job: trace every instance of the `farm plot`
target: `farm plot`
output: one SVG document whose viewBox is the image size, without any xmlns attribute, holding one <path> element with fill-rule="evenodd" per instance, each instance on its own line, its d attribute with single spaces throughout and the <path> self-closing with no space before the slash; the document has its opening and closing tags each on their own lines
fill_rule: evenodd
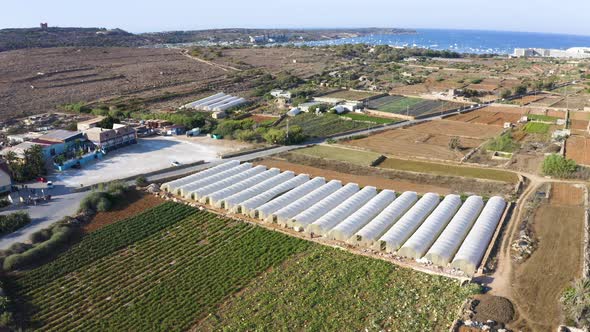
<svg viewBox="0 0 590 332">
<path fill-rule="evenodd" d="M 572 135 L 567 139 L 566 144 L 566 157 L 575 161 L 580 164 L 590 166 L 590 138 L 576 135 Z"/>
<path fill-rule="evenodd" d="M 462 149 L 450 149 L 449 144 L 451 140 L 455 136 L 447 135 L 445 131 L 440 131 L 436 133 L 423 132 L 422 130 L 426 130 L 433 121 L 424 125 L 400 129 L 385 131 L 362 139 L 347 141 L 344 144 L 388 155 L 400 157 L 415 157 L 423 159 L 444 160 L 460 160 L 470 150 L 480 145 L 485 140 L 479 138 L 459 137 L 459 145 Z M 446 122 L 434 124 L 434 126 L 447 127 L 452 130 L 453 129 L 452 122 Z"/>
<path fill-rule="evenodd" d="M 470 124 L 446 120 L 436 120 L 423 123 L 410 127 L 412 130 L 423 133 L 432 134 L 439 134 L 443 133 L 448 136 L 453 136 L 469 138 L 486 139 L 496 136 L 502 132 L 502 128 L 499 126 L 495 126 L 473 123 Z"/>
<path fill-rule="evenodd" d="M 367 151 L 363 151 L 324 145 L 317 145 L 312 147 L 293 151 L 292 153 L 309 155 L 322 158 L 345 161 L 355 164 L 368 166 L 381 155 L 380 154 Z"/>
<path fill-rule="evenodd" d="M 303 113 L 289 119 L 289 125 L 291 126 L 296 125 L 301 127 L 305 135 L 312 137 L 323 137 L 345 132 L 370 128 L 375 126 L 375 123 L 363 122 L 344 118 L 334 114 L 327 114 L 317 115 L 309 113 Z M 278 126 L 280 128 L 286 128 L 286 121 L 282 121 Z"/>
<path fill-rule="evenodd" d="M 523 115 L 527 114 L 528 110 L 524 109 L 509 107 L 501 107 L 489 106 L 481 109 L 458 115 L 456 115 L 446 118 L 449 120 L 490 125 L 502 126 L 506 122 L 516 123 Z"/>
<path fill-rule="evenodd" d="M 546 96 L 546 97 L 531 103 L 528 105 L 535 107 L 550 107 L 557 103 L 558 103 L 564 99 L 564 97 L 558 96 Z"/>
<path fill-rule="evenodd" d="M 406 191 L 397 199 L 393 190 L 384 190 L 378 193 L 376 186 L 366 186 L 361 189 L 358 183 L 326 182 L 325 178 L 310 179 L 308 174 L 295 176 L 293 171 L 289 170 L 279 174 L 279 169 L 273 168 L 265 172 L 242 179 L 233 178 L 219 179 L 217 174 L 206 175 L 192 184 L 196 192 L 205 191 L 212 186 L 202 182 L 210 178 L 219 183 L 219 190 L 212 193 L 199 195 L 198 200 L 235 213 L 239 213 L 271 223 L 275 223 L 313 235 L 320 235 L 327 240 L 343 241 L 409 258 L 424 258 L 444 268 L 449 265 L 472 277 L 480 264 L 486 249 L 507 205 L 503 198 L 494 195 L 486 204 L 480 196 L 469 196 L 463 206 L 459 195 L 448 195 L 441 202 L 439 194 L 427 193 L 418 200 L 416 192 Z M 275 174 L 261 179 L 256 179 L 268 172 Z M 309 182 L 314 186 L 306 189 Z M 255 167 L 265 169 L 263 164 Z M 291 185 L 297 179 L 303 180 Z"/>
<path fill-rule="evenodd" d="M 554 107 L 559 108 L 578 109 L 581 110 L 585 107 L 589 107 L 590 105 L 590 98 L 587 96 L 575 95 L 577 96 L 570 96 L 566 99 L 563 99 L 556 103 L 550 106 Z"/>
<path fill-rule="evenodd" d="M 460 103 L 435 100 L 428 100 L 411 97 L 397 96 L 393 95 L 379 98 L 369 101 L 367 107 L 376 111 L 401 115 L 414 116 L 414 117 L 429 114 L 442 112 L 458 108 L 465 105 Z"/>
<path fill-rule="evenodd" d="M 536 95 L 528 95 L 520 98 L 514 99 L 512 99 L 512 103 L 513 102 L 520 105 L 527 105 L 533 102 L 538 101 L 548 96 L 549 95 L 543 94 L 540 94 Z"/>
<path fill-rule="evenodd" d="M 314 246 L 313 250 L 295 258 L 290 258 L 278 268 L 257 279 L 243 292 L 232 297 L 222 305 L 216 315 L 211 315 L 194 326 L 192 331 L 249 330 L 303 331 L 325 330 L 337 331 L 352 330 L 356 331 L 376 329 L 386 331 L 447 331 L 461 301 L 474 292 L 470 287 L 459 287 L 454 283 L 450 283 L 445 278 L 416 273 L 385 262 L 351 254 L 337 249 Z"/>
<path fill-rule="evenodd" d="M 140 241 L 135 241 L 100 259 L 88 261 L 65 273 L 42 278 L 36 273 L 20 281 L 24 295 L 31 299 L 32 319 L 36 327 L 43 330 L 68 331 L 75 329 L 87 330 L 152 331 L 186 330 L 197 320 L 206 316 L 227 296 L 245 286 L 260 273 L 278 264 L 291 255 L 303 251 L 309 246 L 308 242 L 202 211 L 178 205 L 166 212 L 162 211 L 157 215 L 166 218 L 178 218 L 178 208 L 189 208 L 189 216 L 183 215 L 180 222 L 170 225 Z M 85 259 L 79 251 L 69 255 L 73 262 Z M 128 235 L 124 228 L 118 228 L 122 235 Z"/>
<path fill-rule="evenodd" d="M 561 311 L 559 300 L 563 291 L 573 280 L 581 275 L 582 253 L 584 226 L 584 208 L 580 204 L 582 200 L 582 191 L 575 187 L 565 184 L 553 184 L 550 202 L 541 204 L 534 214 L 532 225 L 535 236 L 539 239 L 538 246 L 529 259 L 515 267 L 513 279 L 512 298 L 519 310 L 527 319 L 529 328 L 535 331 L 548 331 L 555 330 L 561 319 Z M 519 330 L 524 328 L 517 323 L 514 330 Z M 568 201 L 563 202 L 566 196 Z"/>
</svg>

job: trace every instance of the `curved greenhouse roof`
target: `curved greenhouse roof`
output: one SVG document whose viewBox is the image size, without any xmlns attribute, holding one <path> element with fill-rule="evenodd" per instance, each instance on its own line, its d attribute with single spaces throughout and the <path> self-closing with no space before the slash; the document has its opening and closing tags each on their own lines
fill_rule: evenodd
<svg viewBox="0 0 590 332">
<path fill-rule="evenodd" d="M 194 174 L 172 181 L 163 184 L 161 188 L 166 191 L 171 192 L 176 192 L 177 188 L 188 183 L 198 180 L 217 173 L 239 165 L 241 163 L 237 160 L 232 160 L 210 168 Z"/>
<path fill-rule="evenodd" d="M 244 190 L 253 186 L 276 175 L 280 173 L 280 170 L 277 168 L 272 168 L 268 170 L 234 184 L 226 188 L 225 188 L 206 196 L 208 203 L 218 208 L 222 208 L 224 199 L 234 194 Z"/>
<path fill-rule="evenodd" d="M 506 203 L 502 197 L 494 196 L 489 200 L 459 249 L 452 262 L 451 266 L 461 270 L 468 275 L 473 275 L 482 259 L 505 209 Z"/>
<path fill-rule="evenodd" d="M 240 165 L 220 172 L 181 186 L 177 189 L 180 195 L 186 198 L 191 198 L 191 192 L 197 189 L 214 183 L 232 176 L 245 171 L 253 167 L 251 163 L 244 163 Z"/>
<path fill-rule="evenodd" d="M 299 199 L 325 184 L 325 179 L 322 177 L 316 177 L 311 180 L 264 204 L 258 207 L 250 213 L 250 217 L 257 217 L 262 220 L 266 220 L 275 212 Z"/>
<path fill-rule="evenodd" d="M 307 194 L 299 199 L 273 213 L 269 218 L 274 220 L 276 218 L 277 222 L 282 225 L 286 225 L 290 219 L 331 194 L 342 188 L 341 182 L 337 180 L 333 180 Z"/>
<path fill-rule="evenodd" d="M 351 240 L 363 246 L 372 246 L 391 226 L 397 222 L 399 218 L 407 212 L 414 204 L 417 200 L 418 196 L 416 192 L 405 192 L 401 195 L 390 204 L 372 220 L 358 231 Z"/>
<path fill-rule="evenodd" d="M 402 245 L 414 232 L 422 223 L 426 218 L 435 208 L 438 204 L 440 199 L 438 194 L 432 193 L 427 193 L 405 214 L 379 239 L 380 247 L 383 251 L 384 248 L 387 252 L 393 252 L 399 249 Z"/>
<path fill-rule="evenodd" d="M 309 225 L 333 209 L 352 195 L 359 191 L 359 187 L 358 184 L 353 183 L 349 183 L 321 200 L 295 216 L 289 221 L 288 226 L 300 231 L 305 229 Z"/>
<path fill-rule="evenodd" d="M 403 245 L 398 252 L 399 255 L 416 259 L 423 257 L 424 255 L 460 207 L 462 202 L 460 196 L 456 195 L 447 195 L 432 213 L 428 217 L 416 231 Z"/>
<path fill-rule="evenodd" d="M 445 266 L 449 263 L 457 251 L 482 209 L 484 205 L 482 197 L 478 196 L 470 196 L 467 199 L 428 251 L 425 258 L 436 265 Z"/>
<path fill-rule="evenodd" d="M 359 209 L 375 196 L 377 195 L 377 191 L 375 187 L 367 186 L 361 190 L 346 199 L 334 208 L 322 216 L 306 228 L 306 232 L 311 233 L 320 234 L 324 236 L 331 230 L 353 213 Z"/>
<path fill-rule="evenodd" d="M 279 186 L 283 183 L 295 177 L 294 172 L 290 171 L 285 171 L 244 190 L 236 193 L 224 199 L 223 202 L 224 208 L 233 212 L 238 212 L 239 204 L 251 198 L 275 187 Z"/>
<path fill-rule="evenodd" d="M 259 165 L 242 172 L 241 172 L 229 177 L 201 188 L 196 189 L 187 194 L 187 196 L 195 200 L 204 200 L 205 196 L 212 193 L 222 189 L 228 187 L 241 181 L 266 171 L 266 166 Z"/>
<path fill-rule="evenodd" d="M 250 215 L 254 209 L 268 202 L 274 198 L 291 190 L 292 189 L 302 185 L 309 181 L 309 176 L 305 174 L 300 174 L 295 177 L 255 196 L 241 203 L 239 209 L 242 214 L 246 215 Z"/>
<path fill-rule="evenodd" d="M 354 212 L 335 227 L 329 232 L 328 237 L 336 240 L 345 241 L 354 235 L 354 233 L 364 226 L 381 212 L 386 207 L 393 202 L 396 196 L 395 192 L 390 190 L 383 190 L 371 199 L 359 209 Z"/>
</svg>

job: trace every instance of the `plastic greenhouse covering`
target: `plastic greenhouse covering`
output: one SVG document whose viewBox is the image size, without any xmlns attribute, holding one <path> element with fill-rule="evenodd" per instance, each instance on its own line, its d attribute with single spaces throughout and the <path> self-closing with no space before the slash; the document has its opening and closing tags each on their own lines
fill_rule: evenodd
<svg viewBox="0 0 590 332">
<path fill-rule="evenodd" d="M 345 219 L 330 231 L 328 238 L 344 241 L 348 240 L 356 232 L 376 216 L 386 207 L 393 202 L 396 196 L 395 192 L 391 190 L 383 190 L 364 205 Z"/>
<path fill-rule="evenodd" d="M 257 217 L 262 220 L 269 218 L 271 214 L 293 202 L 325 184 L 325 178 L 321 177 L 316 177 L 311 180 L 268 202 L 258 207 L 250 213 L 250 217 Z"/>
<path fill-rule="evenodd" d="M 186 198 L 190 198 L 190 193 L 194 190 L 214 183 L 252 168 L 252 163 L 243 163 L 243 164 L 215 174 L 209 176 L 190 183 L 184 185 L 179 187 L 178 189 L 181 195 Z"/>
<path fill-rule="evenodd" d="M 379 239 L 380 247 L 383 251 L 384 248 L 387 252 L 393 252 L 399 249 L 402 245 L 422 223 L 426 218 L 434 209 L 439 204 L 439 195 L 432 193 L 427 193 L 405 214 Z"/>
<path fill-rule="evenodd" d="M 461 270 L 468 275 L 473 275 L 482 259 L 505 209 L 506 203 L 502 197 L 495 196 L 489 199 L 489 200 L 459 249 L 451 264 L 452 266 Z"/>
<path fill-rule="evenodd" d="M 239 166 L 240 162 L 236 160 L 232 160 L 210 168 L 183 178 L 182 178 L 162 184 L 162 189 L 171 192 L 176 192 L 177 188 L 188 183 L 195 181 L 228 169 L 234 167 Z"/>
<path fill-rule="evenodd" d="M 365 246 L 371 246 L 403 215 L 412 207 L 418 198 L 417 192 L 405 192 L 397 198 L 372 220 L 358 231 L 354 236 L 354 240 L 356 240 L 358 244 Z"/>
<path fill-rule="evenodd" d="M 282 225 L 286 225 L 288 220 L 321 200 L 325 197 L 333 193 L 342 188 L 341 182 L 337 180 L 333 180 L 318 188 L 306 195 L 273 213 L 273 216 L 276 216 L 277 222 Z"/>
<path fill-rule="evenodd" d="M 265 171 L 266 171 L 266 166 L 259 165 L 234 175 L 227 178 L 214 183 L 192 191 L 186 195 L 195 200 L 199 200 L 204 198 L 207 195 L 222 189 L 230 186 L 241 181 L 249 178 Z"/>
<path fill-rule="evenodd" d="M 261 182 L 240 192 L 238 192 L 224 199 L 224 205 L 225 209 L 231 210 L 233 212 L 239 212 L 235 210 L 239 207 L 239 204 L 257 195 L 282 184 L 283 183 L 291 179 L 295 176 L 294 172 L 290 171 L 286 171 L 279 174 Z"/>
<path fill-rule="evenodd" d="M 280 170 L 277 168 L 272 168 L 268 170 L 234 184 L 228 187 L 222 189 L 207 196 L 206 201 L 207 199 L 208 203 L 218 208 L 222 208 L 224 199 L 234 194 L 244 190 L 251 187 L 280 173 Z"/>
<path fill-rule="evenodd" d="M 462 202 L 460 196 L 456 195 L 447 195 L 437 207 L 408 240 L 403 245 L 398 252 L 399 255 L 416 259 L 423 257 L 424 255 L 460 207 Z"/>
<path fill-rule="evenodd" d="M 358 210 L 370 200 L 377 195 L 377 191 L 375 187 L 367 186 L 363 188 L 363 189 L 351 196 L 307 227 L 306 231 L 311 233 L 320 234 L 324 236 L 336 226 L 353 213 Z"/>
<path fill-rule="evenodd" d="M 354 183 L 349 183 L 341 188 L 316 203 L 303 211 L 292 218 L 291 219 L 287 226 L 295 228 L 297 230 L 302 231 L 306 227 L 333 209 L 349 197 L 359 191 L 359 186 Z"/>
<path fill-rule="evenodd" d="M 449 263 L 457 251 L 484 206 L 483 199 L 479 196 L 470 196 L 467 199 L 428 251 L 425 258 L 436 265 L 445 266 Z"/>
<path fill-rule="evenodd" d="M 245 215 L 250 215 L 254 209 L 268 202 L 277 196 L 287 192 L 292 189 L 302 185 L 309 181 L 309 176 L 305 174 L 300 174 L 295 177 L 281 184 L 259 194 L 245 201 L 240 204 L 240 211 Z"/>
</svg>

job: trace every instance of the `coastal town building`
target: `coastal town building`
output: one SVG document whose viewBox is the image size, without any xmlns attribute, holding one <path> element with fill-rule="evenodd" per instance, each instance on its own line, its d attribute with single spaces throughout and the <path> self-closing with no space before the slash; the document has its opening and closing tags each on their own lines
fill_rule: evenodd
<svg viewBox="0 0 590 332">
<path fill-rule="evenodd" d="M 590 47 L 574 47 L 566 50 L 554 49 L 530 48 L 515 48 L 513 55 L 516 57 L 543 57 L 566 58 L 578 58 L 576 59 L 590 58 Z"/>
<path fill-rule="evenodd" d="M 126 125 L 118 126 L 115 125 L 113 129 L 106 129 L 97 127 L 91 128 L 85 131 L 85 134 L 89 141 L 95 144 L 101 150 L 105 153 L 124 146 L 137 143 L 137 134 L 135 129 Z"/>
</svg>

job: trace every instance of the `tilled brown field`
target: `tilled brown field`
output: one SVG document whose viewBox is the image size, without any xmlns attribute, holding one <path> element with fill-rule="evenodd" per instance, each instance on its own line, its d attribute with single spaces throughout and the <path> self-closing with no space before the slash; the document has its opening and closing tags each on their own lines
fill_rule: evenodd
<svg viewBox="0 0 590 332">
<path fill-rule="evenodd" d="M 55 110 L 56 106 L 67 103 L 93 101 L 100 98 L 113 97 L 123 95 L 136 97 L 196 90 L 223 79 L 226 72 L 216 67 L 193 60 L 180 54 L 179 50 L 157 49 L 123 48 L 54 48 L 50 49 L 36 49 L 13 51 L 0 53 L 0 116 L 6 117 L 40 113 Z"/>
<path fill-rule="evenodd" d="M 573 135 L 568 138 L 566 142 L 566 157 L 572 159 L 580 164 L 586 165 L 590 165 L 590 138 L 585 137 L 576 135 Z"/>
<path fill-rule="evenodd" d="M 447 119 L 449 120 L 472 123 L 501 126 L 506 122 L 510 122 L 515 123 L 524 115 L 528 113 L 527 109 L 516 108 L 512 107 L 486 107 L 481 109 L 466 113 L 449 117 Z"/>
<path fill-rule="evenodd" d="M 430 122 L 402 129 L 398 129 L 386 131 L 372 135 L 366 138 L 348 141 L 345 144 L 389 155 L 401 157 L 414 157 L 423 159 L 442 160 L 459 160 L 472 149 L 480 145 L 488 138 L 493 136 L 501 131 L 501 127 L 493 126 L 474 126 L 451 121 L 432 121 Z M 454 137 L 459 137 L 461 150 L 453 150 L 449 148 L 449 142 Z"/>
<path fill-rule="evenodd" d="M 514 328 L 526 331 L 554 331 L 561 320 L 561 309 L 559 305 L 559 299 L 564 288 L 568 286 L 573 280 L 581 275 L 582 253 L 584 226 L 584 208 L 580 205 L 582 192 L 569 185 L 554 185 L 552 192 L 553 197 L 548 204 L 543 204 L 537 209 L 533 219 L 533 230 L 539 241 L 538 247 L 529 259 L 520 265 L 516 266 L 513 278 L 513 300 L 517 304 L 520 320 L 516 322 Z"/>
</svg>

